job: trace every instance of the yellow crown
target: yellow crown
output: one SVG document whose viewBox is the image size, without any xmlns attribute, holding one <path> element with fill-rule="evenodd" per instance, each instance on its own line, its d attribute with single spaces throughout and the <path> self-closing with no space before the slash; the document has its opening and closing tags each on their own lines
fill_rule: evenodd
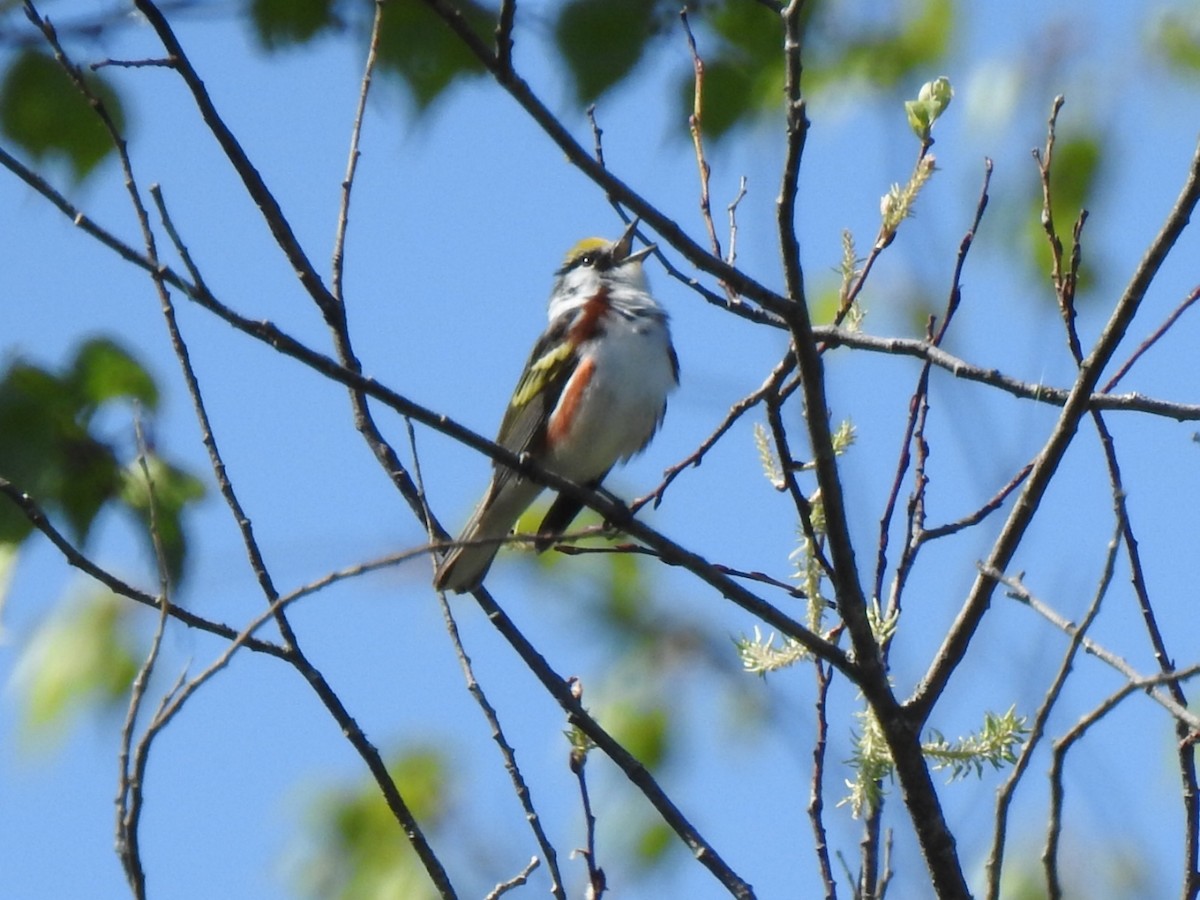
<svg viewBox="0 0 1200 900">
<path fill-rule="evenodd" d="M 566 267 L 586 254 L 599 252 L 609 246 L 610 242 L 598 237 L 591 237 L 580 241 L 574 245 L 566 255 L 563 261 L 563 266 Z"/>
</svg>

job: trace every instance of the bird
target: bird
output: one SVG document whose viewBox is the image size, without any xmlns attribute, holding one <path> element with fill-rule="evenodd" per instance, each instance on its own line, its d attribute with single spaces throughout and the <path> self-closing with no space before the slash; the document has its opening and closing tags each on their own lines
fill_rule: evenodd
<svg viewBox="0 0 1200 900">
<path fill-rule="evenodd" d="M 496 443 L 562 477 L 595 490 L 614 465 L 637 454 L 647 446 L 664 420 L 668 395 L 679 385 L 679 361 L 671 339 L 667 313 L 650 294 L 642 262 L 657 248 L 652 244 L 631 250 L 638 221 L 632 221 L 617 241 L 589 237 L 573 246 L 556 272 L 548 306 L 548 327 L 535 344 L 500 425 Z M 489 486 L 456 540 L 435 571 L 434 586 L 438 591 L 467 592 L 479 588 L 501 545 L 519 518 L 545 488 L 496 461 Z M 542 551 L 569 526 L 584 504 L 560 493 L 550 506 L 538 530 L 537 548 Z"/>
</svg>

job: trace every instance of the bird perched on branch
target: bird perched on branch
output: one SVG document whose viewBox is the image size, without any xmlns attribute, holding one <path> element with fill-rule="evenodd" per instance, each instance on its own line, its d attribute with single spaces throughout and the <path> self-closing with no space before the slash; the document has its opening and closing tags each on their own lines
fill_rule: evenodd
<svg viewBox="0 0 1200 900">
<path fill-rule="evenodd" d="M 501 424 L 496 442 L 517 454 L 524 454 L 550 471 L 589 488 L 596 488 L 614 465 L 646 448 L 665 415 L 667 395 L 678 385 L 678 361 L 669 333 L 667 314 L 649 294 L 642 260 L 655 249 L 652 244 L 631 253 L 636 220 L 616 242 L 591 237 L 574 245 L 557 272 L 549 302 L 547 331 L 537 340 Z M 489 487 L 453 547 L 438 566 L 434 581 L 435 588 L 462 593 L 479 587 L 503 540 L 544 487 L 497 462 Z M 561 494 L 552 503 L 538 530 L 542 547 L 567 528 L 583 506 L 580 502 Z"/>
</svg>

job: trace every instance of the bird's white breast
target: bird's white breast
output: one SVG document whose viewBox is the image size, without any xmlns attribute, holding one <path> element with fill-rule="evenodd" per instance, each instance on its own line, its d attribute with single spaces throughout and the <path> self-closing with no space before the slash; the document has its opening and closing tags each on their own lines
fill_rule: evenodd
<svg viewBox="0 0 1200 900">
<path fill-rule="evenodd" d="M 552 453 L 551 467 L 575 481 L 585 482 L 600 476 L 617 462 L 633 455 L 643 448 L 659 425 L 664 411 L 667 396 L 676 386 L 666 321 L 648 317 L 632 319 L 611 311 L 604 316 L 602 334 L 581 345 L 581 368 L 590 362 L 593 367 L 590 381 L 579 399 L 573 426 Z"/>
</svg>

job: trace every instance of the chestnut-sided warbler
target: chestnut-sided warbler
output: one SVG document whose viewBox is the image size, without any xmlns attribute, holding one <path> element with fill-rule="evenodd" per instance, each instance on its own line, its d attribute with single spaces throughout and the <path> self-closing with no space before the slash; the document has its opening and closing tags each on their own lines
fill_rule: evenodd
<svg viewBox="0 0 1200 900">
<path fill-rule="evenodd" d="M 536 343 L 500 426 L 497 443 L 576 483 L 595 489 L 615 464 L 643 450 L 664 418 L 667 395 L 678 385 L 678 362 L 669 334 L 667 314 L 649 294 L 641 261 L 655 248 L 651 245 L 631 253 L 635 221 L 615 243 L 591 237 L 571 249 L 556 276 L 548 307 L 549 327 Z M 438 590 L 466 592 L 479 586 L 503 540 L 544 487 L 497 463 L 488 489 L 453 547 L 438 567 L 433 583 Z M 542 547 L 566 528 L 582 508 L 580 502 L 561 494 L 553 502 L 538 529 Z"/>
</svg>

